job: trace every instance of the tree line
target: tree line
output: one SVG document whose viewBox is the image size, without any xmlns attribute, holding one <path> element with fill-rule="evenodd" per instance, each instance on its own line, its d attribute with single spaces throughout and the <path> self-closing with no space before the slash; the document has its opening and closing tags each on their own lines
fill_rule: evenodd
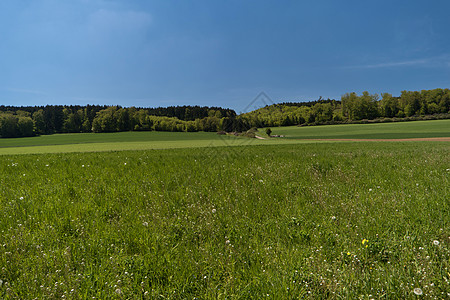
<svg viewBox="0 0 450 300">
<path fill-rule="evenodd" d="M 183 106 L 160 108 L 140 108 L 132 107 L 126 108 L 119 106 L 101 106 L 95 105 L 75 106 L 48 105 L 50 106 L 30 106 L 26 107 L 0 106 L 0 137 L 24 137 L 45 134 L 64 133 L 100 132 L 137 131 L 141 130 L 152 131 L 213 131 L 228 130 L 241 131 L 247 128 L 241 128 L 243 123 L 239 121 L 234 110 L 217 107 Z"/>
<path fill-rule="evenodd" d="M 381 97 L 377 94 L 371 94 L 365 91 L 360 96 L 353 92 L 344 94 L 340 100 L 328 99 L 326 100 L 320 99 L 316 101 L 295 103 L 289 102 L 267 106 L 242 115 L 242 116 L 251 127 L 266 127 L 300 125 L 316 125 L 325 124 L 356 123 L 371 120 L 377 120 L 381 122 L 418 119 L 423 119 L 427 116 L 434 115 L 438 118 L 449 118 L 450 108 L 450 89 L 432 89 L 434 90 L 410 91 L 402 91 L 400 97 L 395 97 L 388 93 L 382 93 Z"/>
<path fill-rule="evenodd" d="M 440 118 L 450 118 L 450 89 L 434 89 L 418 91 L 402 91 L 400 97 L 395 97 L 388 93 L 376 94 L 365 92 L 360 95 L 354 93 L 347 93 L 338 100 L 331 99 L 306 102 L 286 102 L 268 106 L 237 116 L 234 110 L 217 107 L 183 106 L 176 106 L 152 108 L 140 108 L 132 107 L 88 105 L 84 106 L 64 106 L 58 105 L 17 107 L 11 106 L 0 106 L 0 137 L 19 137 L 58 133 L 101 132 L 136 131 L 184 131 L 189 132 L 200 131 L 217 132 L 215 131 L 238 132 L 246 131 L 253 127 L 267 127 L 297 125 L 311 125 L 359 122 L 366 120 L 394 121 L 406 118 L 418 118 L 425 116 L 441 114 Z"/>
</svg>

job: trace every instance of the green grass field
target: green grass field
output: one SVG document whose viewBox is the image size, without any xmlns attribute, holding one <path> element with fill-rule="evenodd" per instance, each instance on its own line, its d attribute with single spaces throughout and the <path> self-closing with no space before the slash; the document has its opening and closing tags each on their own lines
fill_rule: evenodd
<svg viewBox="0 0 450 300">
<path fill-rule="evenodd" d="M 237 145 L 257 143 L 258 141 L 227 136 L 220 136 L 215 133 L 197 132 L 193 133 L 177 132 L 129 132 L 107 133 L 96 134 L 92 133 L 59 134 L 35 137 L 12 139 L 0 139 L 0 154 L 22 154 L 45 153 L 84 152 L 111 151 L 158 149 L 185 148 Z"/>
<path fill-rule="evenodd" d="M 166 133 L 149 132 L 96 135 L 59 135 L 35 138 L 54 138 L 57 145 L 49 146 L 30 140 L 19 148 L 13 143 L 1 150 L 60 148 L 65 151 L 91 145 L 91 152 L 0 155 L 0 299 L 9 299 L 317 299 L 415 299 L 414 289 L 420 288 L 424 299 L 445 299 L 450 297 L 450 150 L 449 142 L 307 142 L 285 139 L 258 140 L 229 137 L 221 138 L 214 134 L 199 133 L 196 140 L 189 134 L 183 135 L 184 141 Z M 172 142 L 178 149 L 126 151 L 127 147 L 150 146 L 157 142 L 166 149 Z M 122 151 L 107 151 L 114 145 L 122 145 Z M 83 137 L 92 138 L 96 142 L 85 143 Z M 208 144 L 199 148 L 201 139 Z M 76 137 L 79 144 L 71 144 Z M 134 135 L 135 141 L 126 140 Z"/>
<path fill-rule="evenodd" d="M 315 126 L 301 127 L 295 126 L 272 128 L 274 134 L 284 135 L 288 139 L 396 139 L 419 138 L 442 137 L 450 137 L 450 120 L 445 120 L 421 121 L 407 122 L 364 124 L 331 125 L 327 126 Z"/>
<path fill-rule="evenodd" d="M 193 133 L 177 132 L 127 132 L 95 134 L 91 133 L 63 134 L 47 135 L 35 137 L 10 139 L 0 139 L 0 155 L 19 154 L 82 152 L 90 152 L 136 150 L 187 148 L 229 146 L 309 143 L 308 139 L 331 139 L 335 138 L 358 139 L 375 139 L 379 138 L 390 139 L 440 137 L 450 137 L 450 120 L 438 120 L 436 121 L 422 121 L 399 123 L 367 124 L 361 125 L 343 125 L 300 127 L 296 126 L 272 128 L 274 134 L 285 135 L 283 139 L 270 139 L 262 140 L 242 138 L 231 136 L 220 136 L 215 133 L 197 132 Z M 258 135 L 266 137 L 264 129 L 260 129 Z"/>
<path fill-rule="evenodd" d="M 189 149 L 3 156 L 0 165 L 1 173 L 0 264 L 0 298 L 91 298 L 232 299 L 363 298 L 405 299 L 413 297 L 413 288 L 421 288 L 426 298 L 446 298 L 449 292 L 450 232 L 449 205 L 450 151 L 447 143 L 359 143 L 313 144 L 199 148 L 194 152 Z"/>
</svg>

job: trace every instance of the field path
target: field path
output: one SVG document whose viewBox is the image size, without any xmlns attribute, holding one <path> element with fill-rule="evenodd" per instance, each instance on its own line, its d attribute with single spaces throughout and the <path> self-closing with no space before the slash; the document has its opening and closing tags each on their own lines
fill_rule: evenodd
<svg viewBox="0 0 450 300">
<path fill-rule="evenodd" d="M 395 139 L 333 139 L 301 139 L 304 140 L 308 140 L 327 141 L 441 141 L 450 142 L 450 137 L 435 137 L 433 138 L 415 138 Z"/>
</svg>

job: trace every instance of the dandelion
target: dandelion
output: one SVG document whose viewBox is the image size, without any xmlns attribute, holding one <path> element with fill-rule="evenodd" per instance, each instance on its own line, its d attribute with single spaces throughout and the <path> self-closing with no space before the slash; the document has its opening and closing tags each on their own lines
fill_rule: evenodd
<svg viewBox="0 0 450 300">
<path fill-rule="evenodd" d="M 347 255 L 350 256 L 352 254 L 349 252 L 347 252 Z"/>
<path fill-rule="evenodd" d="M 369 242 L 367 239 L 363 239 L 362 242 L 363 245 L 365 245 L 366 248 L 369 246 L 364 244 L 366 244 Z"/>
<path fill-rule="evenodd" d="M 117 288 L 115 291 L 116 294 L 120 295 L 122 292 L 120 288 Z"/>
<path fill-rule="evenodd" d="M 439 246 L 440 242 L 437 240 L 433 240 L 433 243 L 435 246 Z"/>
<path fill-rule="evenodd" d="M 423 294 L 423 291 L 419 288 L 414 288 L 413 293 L 414 291 L 414 294 L 419 296 Z"/>
</svg>

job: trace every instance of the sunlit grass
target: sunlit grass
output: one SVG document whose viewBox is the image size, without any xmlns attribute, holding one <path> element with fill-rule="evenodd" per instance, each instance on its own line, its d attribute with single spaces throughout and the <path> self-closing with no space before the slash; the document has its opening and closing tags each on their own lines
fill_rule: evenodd
<svg viewBox="0 0 450 300">
<path fill-rule="evenodd" d="M 317 138 L 328 139 L 338 138 L 347 139 L 394 139 L 417 138 L 450 137 L 450 119 L 438 120 L 388 123 L 362 124 L 331 125 L 323 126 L 312 126 L 300 127 L 296 126 L 282 127 L 272 127 L 273 134 L 284 135 L 288 139 L 313 139 Z"/>
<path fill-rule="evenodd" d="M 0 299 L 90 298 L 199 299 L 295 299 L 299 298 L 364 299 L 375 298 L 404 299 L 415 297 L 414 288 L 420 288 L 425 298 L 449 298 L 450 214 L 450 150 L 447 143 L 395 143 L 351 143 L 321 144 L 226 147 L 161 150 L 2 156 L 0 162 L 0 231 Z"/>
</svg>

